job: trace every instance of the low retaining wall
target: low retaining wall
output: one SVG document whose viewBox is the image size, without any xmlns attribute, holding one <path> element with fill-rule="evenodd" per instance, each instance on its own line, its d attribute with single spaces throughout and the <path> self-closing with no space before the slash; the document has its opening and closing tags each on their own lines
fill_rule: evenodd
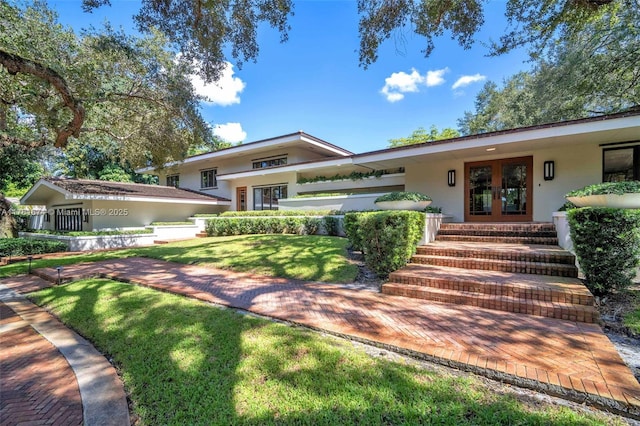
<svg viewBox="0 0 640 426">
<path fill-rule="evenodd" d="M 373 194 L 360 194 L 318 197 L 289 198 L 278 200 L 279 209 L 284 210 L 334 210 L 341 211 L 374 210 L 380 209 L 374 203 L 376 198 L 386 193 L 375 193 Z"/>
<path fill-rule="evenodd" d="M 200 228 L 194 224 L 192 225 L 168 225 L 148 226 L 145 228 L 154 230 L 152 233 L 155 237 L 155 239 L 174 239 L 191 238 L 195 238 L 197 233 L 200 232 Z"/>
<path fill-rule="evenodd" d="M 69 251 L 86 251 L 107 249 L 133 247 L 137 246 L 152 245 L 157 236 L 153 234 L 110 235 L 94 236 L 75 236 L 53 235 L 41 234 L 25 232 L 20 232 L 19 236 L 25 238 L 56 241 L 61 241 L 67 244 Z"/>
</svg>

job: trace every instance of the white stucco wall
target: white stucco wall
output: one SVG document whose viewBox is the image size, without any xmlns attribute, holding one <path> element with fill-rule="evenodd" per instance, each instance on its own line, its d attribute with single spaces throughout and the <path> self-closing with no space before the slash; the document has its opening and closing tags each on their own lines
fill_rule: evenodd
<svg viewBox="0 0 640 426">
<path fill-rule="evenodd" d="M 436 161 L 428 161 L 406 165 L 406 190 L 421 192 L 433 197 L 433 206 L 442 207 L 442 212 L 451 215 L 456 222 L 464 222 L 464 166 L 466 162 L 533 156 L 533 221 L 552 222 L 552 213 L 560 208 L 566 200 L 564 196 L 568 191 L 602 181 L 602 148 L 595 144 L 584 144 L 579 146 L 563 147 L 500 154 L 453 159 L 444 159 L 440 158 Z M 545 181 L 543 177 L 543 161 L 555 161 L 555 178 L 551 181 Z M 447 186 L 447 172 L 452 169 L 456 170 L 456 187 Z"/>
</svg>

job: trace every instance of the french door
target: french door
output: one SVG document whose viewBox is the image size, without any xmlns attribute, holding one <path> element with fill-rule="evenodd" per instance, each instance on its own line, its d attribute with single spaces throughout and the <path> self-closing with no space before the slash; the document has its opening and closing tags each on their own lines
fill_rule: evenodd
<svg viewBox="0 0 640 426">
<path fill-rule="evenodd" d="M 523 222 L 532 220 L 532 167 L 533 161 L 532 156 L 479 162 L 465 163 L 465 221 L 488 222 Z"/>
<path fill-rule="evenodd" d="M 246 211 L 247 209 L 247 187 L 245 186 L 243 187 L 237 187 L 236 190 L 236 210 L 239 211 Z"/>
</svg>

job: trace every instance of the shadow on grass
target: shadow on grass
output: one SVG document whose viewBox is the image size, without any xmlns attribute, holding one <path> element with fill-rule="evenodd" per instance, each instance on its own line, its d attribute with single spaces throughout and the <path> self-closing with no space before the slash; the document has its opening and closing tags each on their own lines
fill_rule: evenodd
<svg viewBox="0 0 640 426">
<path fill-rule="evenodd" d="M 47 289 L 30 295 L 36 302 L 51 309 L 67 324 L 89 339 L 116 364 L 132 400 L 135 412 L 144 424 L 311 424 L 578 424 L 598 424 L 595 420 L 578 416 L 568 410 L 545 412 L 524 407 L 508 396 L 494 394 L 475 382 L 372 358 L 350 348 L 348 344 L 320 337 L 309 331 L 273 323 L 177 296 L 107 280 L 92 279 Z"/>
</svg>

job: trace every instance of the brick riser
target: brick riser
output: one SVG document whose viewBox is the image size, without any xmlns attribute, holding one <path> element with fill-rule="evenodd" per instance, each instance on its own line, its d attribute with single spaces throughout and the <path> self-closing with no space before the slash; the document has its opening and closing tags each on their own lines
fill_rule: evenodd
<svg viewBox="0 0 640 426">
<path fill-rule="evenodd" d="M 594 298 L 588 291 L 569 291 L 561 289 L 556 289 L 542 286 L 538 287 L 518 283 L 515 277 L 512 282 L 506 283 L 484 282 L 477 280 L 434 277 L 428 274 L 411 274 L 400 270 L 390 274 L 389 283 L 383 285 L 383 292 L 385 292 L 384 285 L 395 284 L 414 287 L 427 287 L 437 289 L 464 292 L 472 294 L 476 293 L 497 296 L 506 296 L 515 297 L 525 300 L 531 300 L 549 302 L 556 302 L 588 306 L 593 306 Z"/>
<path fill-rule="evenodd" d="M 461 291 L 437 289 L 428 287 L 410 286 L 394 283 L 383 284 L 383 294 L 402 296 L 455 304 L 461 304 L 496 310 L 533 315 L 566 320 L 590 323 L 599 322 L 599 314 L 593 306 L 577 305 L 568 303 L 521 299 L 517 297 L 482 294 L 471 294 Z"/>
<path fill-rule="evenodd" d="M 462 304 L 484 308 L 583 322 L 599 322 L 599 315 L 594 306 L 594 298 L 576 277 L 578 273 L 573 255 L 557 247 L 558 242 L 554 225 L 547 223 L 513 224 L 475 223 L 453 224 L 442 224 L 435 243 L 420 247 L 407 266 L 391 274 L 389 282 L 382 285 L 382 293 L 455 304 Z"/>
<path fill-rule="evenodd" d="M 412 263 L 451 267 L 467 269 L 475 269 L 506 272 L 556 276 L 578 278 L 578 269 L 573 265 L 550 263 L 486 259 L 464 258 L 441 256 L 415 255 L 411 259 Z"/>
<path fill-rule="evenodd" d="M 434 245 L 417 246 L 417 255 L 438 256 L 445 256 L 461 258 L 488 259 L 527 262 L 552 263 L 575 265 L 575 256 L 567 252 L 558 252 L 551 253 L 532 250 L 527 251 L 517 250 L 494 250 L 484 247 L 476 249 L 472 249 L 445 247 Z"/>
</svg>

